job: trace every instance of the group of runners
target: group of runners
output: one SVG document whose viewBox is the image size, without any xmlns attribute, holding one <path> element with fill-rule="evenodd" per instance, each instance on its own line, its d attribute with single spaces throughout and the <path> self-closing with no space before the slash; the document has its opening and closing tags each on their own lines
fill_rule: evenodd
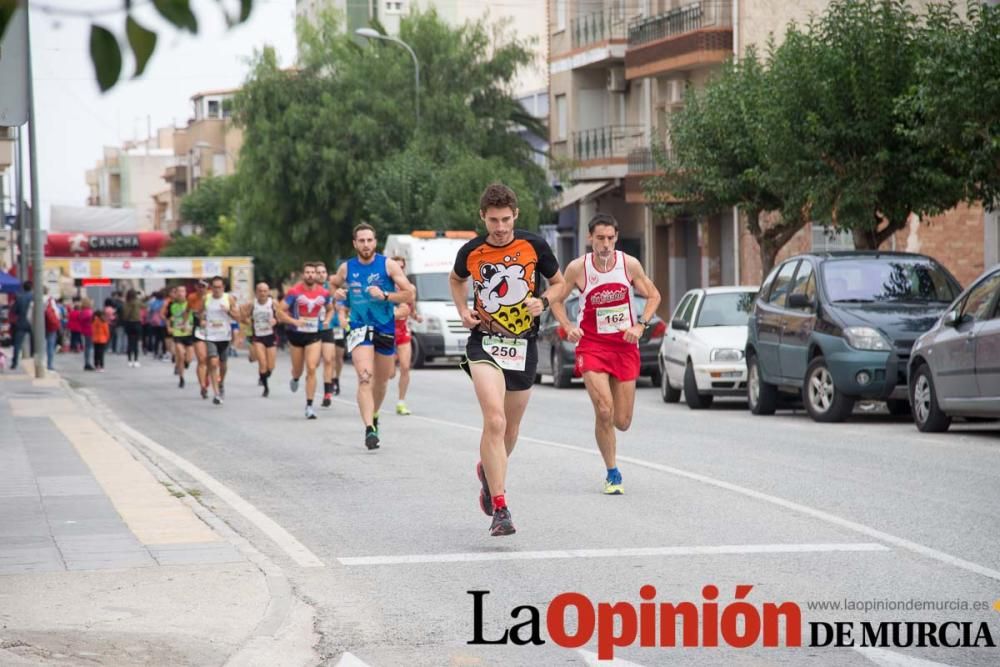
<svg viewBox="0 0 1000 667">
<path fill-rule="evenodd" d="M 483 420 L 476 474 L 480 485 L 479 506 L 491 518 L 490 533 L 496 537 L 516 532 L 504 492 L 508 468 L 536 376 L 538 321 L 544 310 L 550 309 L 569 341 L 576 344 L 576 369 L 583 379 L 595 413 L 595 438 L 606 467 L 603 492 L 611 496 L 624 494 L 623 479 L 617 465 L 616 431 L 627 431 L 632 421 L 636 381 L 640 371 L 638 343 L 660 303 L 660 294 L 636 258 L 615 249 L 619 224 L 612 215 L 599 213 L 588 222 L 590 252 L 570 262 L 563 273 L 550 246 L 541 236 L 515 227 L 519 212 L 516 194 L 508 186 L 493 184 L 481 195 L 479 213 L 487 232 L 469 241 L 458 251 L 450 277 L 451 294 L 464 326 L 470 331 L 461 367 L 471 377 Z M 364 426 L 364 445 L 371 451 L 379 448 L 379 413 L 399 355 L 401 367 L 399 414 L 409 414 L 404 401 L 409 378 L 409 334 L 405 322 L 415 314 L 415 289 L 406 276 L 401 258 L 389 258 L 377 252 L 374 227 L 363 223 L 353 229 L 354 255 L 329 276 L 323 262 L 306 262 L 301 279 L 277 302 L 264 282 L 256 286 L 254 302 L 240 306 L 225 292 L 223 279 L 217 276 L 191 296 L 180 286 L 163 307 L 171 332 L 179 385 L 183 388 L 185 367 L 195 359 L 203 399 L 212 389 L 214 403 L 223 404 L 231 321 L 250 322 L 252 346 L 264 397 L 270 393 L 269 381 L 275 367 L 275 326 L 283 323 L 291 349 L 291 391 L 296 393 L 305 374 L 305 417 L 313 420 L 318 368 L 323 363 L 323 406 L 340 392 L 339 377 L 347 353 L 357 373 L 357 407 Z M 581 294 L 578 321 L 570 321 L 563 302 L 576 289 Z M 644 310 L 637 313 L 635 295 L 645 296 Z M 470 305 L 468 280 L 474 281 Z"/>
<path fill-rule="evenodd" d="M 410 338 L 407 319 L 415 317 L 415 292 L 399 263 L 376 252 L 375 229 L 364 222 L 352 231 L 356 256 L 341 264 L 337 273 L 330 276 L 323 262 L 305 262 L 300 281 L 291 287 L 280 301 L 273 298 L 268 283 L 257 283 L 253 301 L 241 306 L 233 295 L 226 293 L 224 278 L 217 276 L 206 282 L 200 281 L 193 295 L 183 286 L 174 287 L 161 309 L 169 330 L 168 344 L 175 361 L 174 373 L 178 376 L 178 386 L 184 388 L 186 368 L 194 361 L 202 399 L 207 399 L 211 390 L 213 404 L 223 405 L 232 331 L 239 322 L 251 326 L 251 359 L 258 363 L 258 382 L 266 398 L 270 393 L 270 380 L 276 365 L 276 326 L 283 323 L 290 348 L 291 368 L 290 391 L 297 392 L 305 373 L 305 418 L 317 419 L 314 403 L 319 365 L 323 364 L 323 407 L 331 407 L 333 396 L 340 394 L 340 375 L 348 352 L 358 377 L 357 405 L 365 428 L 364 444 L 370 450 L 379 449 L 379 412 L 395 369 L 397 353 L 403 365 L 396 413 L 410 415 L 404 399 L 409 380 Z"/>
</svg>

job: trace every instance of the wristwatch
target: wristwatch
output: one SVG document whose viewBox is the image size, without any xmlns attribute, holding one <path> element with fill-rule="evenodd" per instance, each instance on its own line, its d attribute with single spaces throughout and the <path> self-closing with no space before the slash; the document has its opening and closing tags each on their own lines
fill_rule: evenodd
<svg viewBox="0 0 1000 667">
<path fill-rule="evenodd" d="M 540 299 L 542 303 L 543 307 L 543 310 L 548 309 L 550 305 L 549 302 L 548 298 L 546 296 L 542 296 Z"/>
<path fill-rule="evenodd" d="M 638 325 L 642 325 L 645 329 L 649 327 L 650 326 L 648 322 L 644 321 L 642 316 L 639 316 L 636 321 Z"/>
</svg>

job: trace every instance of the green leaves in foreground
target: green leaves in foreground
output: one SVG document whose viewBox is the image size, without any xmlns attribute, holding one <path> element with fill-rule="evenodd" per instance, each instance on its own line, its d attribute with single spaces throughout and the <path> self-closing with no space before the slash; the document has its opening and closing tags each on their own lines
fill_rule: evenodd
<svg viewBox="0 0 1000 667">
<path fill-rule="evenodd" d="M 119 78 L 122 67 L 122 55 L 116 38 L 108 29 L 92 24 L 90 38 L 90 52 L 92 61 L 94 65 L 98 83 L 103 93 L 113 87 Z"/>
<path fill-rule="evenodd" d="M 142 74 L 155 48 L 157 40 L 157 35 L 153 32 L 144 28 L 129 15 L 126 22 L 126 34 L 136 60 L 135 76 L 138 77 Z"/>
</svg>

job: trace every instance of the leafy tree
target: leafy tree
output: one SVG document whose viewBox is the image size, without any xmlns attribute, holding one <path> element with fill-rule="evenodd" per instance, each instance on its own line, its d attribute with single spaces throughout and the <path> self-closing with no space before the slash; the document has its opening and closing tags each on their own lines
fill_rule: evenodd
<svg viewBox="0 0 1000 667">
<path fill-rule="evenodd" d="M 234 176 L 220 176 L 202 179 L 196 189 L 182 198 L 180 208 L 181 216 L 184 221 L 198 226 L 205 236 L 213 236 L 219 231 L 220 219 L 224 216 L 232 216 L 235 210 L 237 191 L 237 184 Z"/>
<path fill-rule="evenodd" d="M 765 107 L 763 119 L 768 139 L 765 151 L 770 183 L 783 195 L 786 217 L 804 209 L 815 220 L 829 220 L 836 228 L 852 231 L 857 248 L 876 248 L 905 226 L 909 213 L 934 214 L 955 206 L 962 196 L 961 183 L 907 131 L 907 118 L 898 112 L 898 101 L 915 85 L 921 48 L 916 16 L 903 0 L 835 0 L 821 17 L 802 28 L 790 26 L 784 42 L 771 56 L 772 103 Z"/>
<path fill-rule="evenodd" d="M 189 235 L 185 235 L 175 232 L 171 237 L 170 241 L 160 252 L 160 256 L 173 257 L 193 257 L 208 256 L 212 255 L 213 237 L 207 236 L 201 234 Z"/>
<path fill-rule="evenodd" d="M 904 119 L 903 131 L 946 167 L 950 175 L 961 180 L 966 201 L 983 201 L 990 209 L 1000 207 L 1000 80 L 1000 7 L 971 2 L 965 16 L 959 15 L 954 2 L 929 6 L 927 20 L 920 34 L 921 53 L 916 66 L 917 84 L 900 100 L 898 108 Z"/>
<path fill-rule="evenodd" d="M 657 213 L 664 216 L 691 215 L 712 215 L 737 205 L 746 216 L 748 228 L 758 244 L 764 273 L 770 272 L 779 251 L 806 222 L 806 218 L 793 209 L 790 215 L 782 216 L 772 213 L 786 209 L 784 198 L 769 182 L 770 174 L 765 154 L 768 128 L 762 122 L 766 106 L 773 103 L 769 71 L 751 47 L 741 61 L 727 63 L 713 80 L 701 91 L 689 91 L 684 107 L 672 117 L 669 130 L 670 150 L 655 149 L 654 155 L 663 175 L 646 180 L 644 188 Z"/>
<path fill-rule="evenodd" d="M 235 102 L 236 119 L 245 129 L 239 167 L 240 236 L 256 249 L 270 254 L 281 267 L 293 268 L 304 257 L 327 257 L 349 252 L 351 227 L 368 218 L 379 224 L 379 234 L 413 228 L 471 226 L 477 218 L 474 208 L 481 190 L 493 180 L 506 179 L 518 190 L 526 220 L 536 219 L 548 197 L 544 173 L 533 161 L 531 147 L 513 131 L 519 126 L 538 127 L 509 94 L 516 71 L 531 61 L 527 46 L 480 22 L 452 29 L 432 11 L 412 14 L 402 20 L 400 37 L 414 48 L 421 65 L 421 123 L 418 128 L 414 111 L 413 62 L 403 48 L 377 40 L 362 46 L 340 31 L 335 16 L 323 15 L 316 24 L 299 24 L 300 64 L 294 71 L 281 70 L 269 49 L 258 55 L 250 77 Z"/>
<path fill-rule="evenodd" d="M 92 21 L 89 42 L 90 53 L 97 81 L 102 92 L 109 90 L 119 81 L 122 72 L 123 58 L 119 37 L 107 27 Z M 122 30 L 135 59 L 135 78 L 142 74 L 156 48 L 158 37 L 156 33 L 141 25 L 132 14 L 133 0 L 122 0 L 121 6 L 126 15 Z M 160 15 L 178 29 L 196 34 L 198 30 L 198 20 L 191 8 L 191 0 L 152 0 L 153 6 Z M 238 13 L 231 14 L 220 1 L 219 6 L 230 26 L 245 22 L 251 14 L 254 0 L 240 0 Z M 115 9 L 98 11 L 68 7 L 63 9 L 49 9 L 49 13 L 84 17 L 94 19 L 101 15 L 118 13 Z M 0 39 L 6 28 L 20 0 L 0 0 Z"/>
</svg>

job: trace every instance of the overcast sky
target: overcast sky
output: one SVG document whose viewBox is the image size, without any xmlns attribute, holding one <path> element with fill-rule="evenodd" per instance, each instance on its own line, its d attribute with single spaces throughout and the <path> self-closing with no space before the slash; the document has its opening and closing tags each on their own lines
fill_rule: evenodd
<svg viewBox="0 0 1000 667">
<path fill-rule="evenodd" d="M 121 82 L 107 94 L 99 93 L 89 55 L 89 27 L 92 19 L 44 11 L 40 7 L 100 12 L 93 20 L 123 37 L 125 18 L 124 11 L 110 12 L 106 10 L 124 5 L 123 0 L 32 0 L 31 28 L 38 130 L 41 212 L 46 222 L 51 204 L 85 205 L 88 192 L 84 174 L 102 156 L 102 147 L 146 136 L 148 116 L 154 129 L 172 124 L 183 126 L 191 115 L 190 97 L 198 91 L 239 86 L 246 79 L 252 54 L 267 44 L 276 47 L 283 67 L 295 61 L 294 13 L 296 0 L 255 0 L 253 13 L 246 24 L 227 30 L 217 0 L 190 0 L 200 23 L 198 35 L 183 34 L 158 17 L 149 0 L 133 0 L 135 19 L 160 35 L 156 50 L 141 79 L 130 80 L 133 63 L 127 53 Z"/>
</svg>

